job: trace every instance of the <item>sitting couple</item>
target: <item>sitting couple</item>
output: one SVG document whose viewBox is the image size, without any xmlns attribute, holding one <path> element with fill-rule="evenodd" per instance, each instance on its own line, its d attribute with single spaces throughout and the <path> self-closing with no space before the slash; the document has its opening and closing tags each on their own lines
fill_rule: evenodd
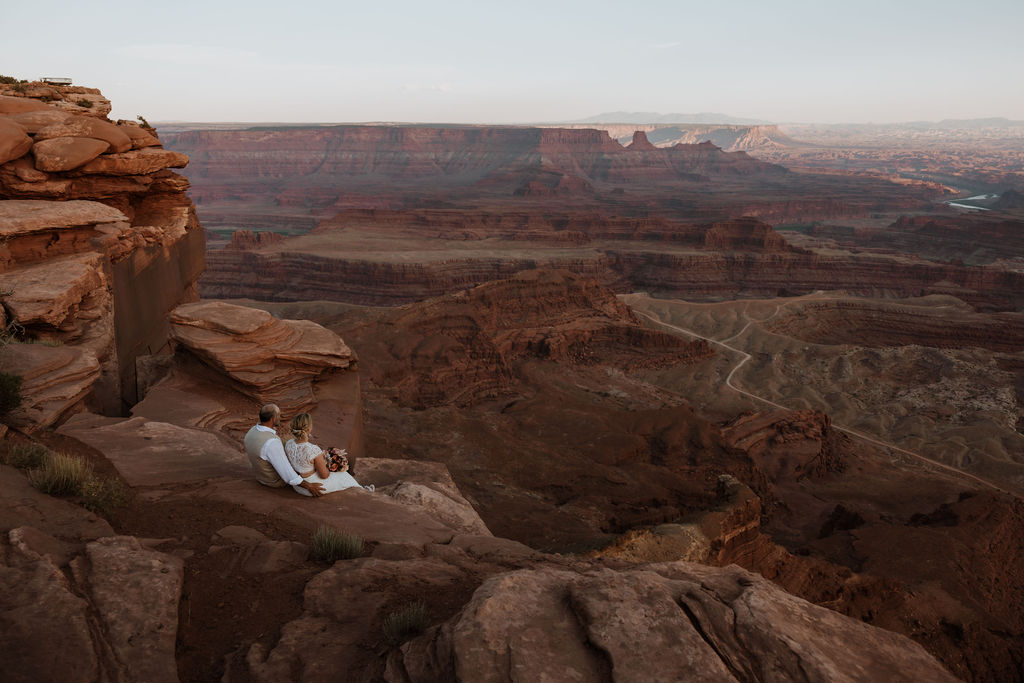
<svg viewBox="0 0 1024 683">
<path fill-rule="evenodd" d="M 245 448 L 253 470 L 259 482 L 267 486 L 278 487 L 289 485 L 300 494 L 308 496 L 318 496 L 356 486 L 373 492 L 373 485 L 362 487 L 348 471 L 348 463 L 343 450 L 331 449 L 332 465 L 328 463 L 328 454 L 308 440 L 312 429 L 312 417 L 307 413 L 301 413 L 292 420 L 290 427 L 294 438 L 283 445 L 275 430 L 281 423 L 281 410 L 273 403 L 260 408 L 259 423 L 249 430 L 244 439 Z"/>
</svg>

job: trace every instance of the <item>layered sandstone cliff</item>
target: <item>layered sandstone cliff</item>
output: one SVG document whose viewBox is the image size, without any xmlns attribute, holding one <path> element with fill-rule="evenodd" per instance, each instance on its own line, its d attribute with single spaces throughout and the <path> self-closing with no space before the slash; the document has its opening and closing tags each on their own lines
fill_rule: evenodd
<svg viewBox="0 0 1024 683">
<path fill-rule="evenodd" d="M 29 400 L 12 419 L 25 428 L 50 425 L 90 396 L 95 408 L 117 415 L 137 400 L 136 359 L 168 348 L 167 313 L 179 303 L 197 298 L 196 282 L 204 266 L 205 240 L 191 201 L 187 198 L 188 181 L 170 169 L 186 166 L 187 156 L 163 149 L 155 131 L 133 122 L 106 120 L 110 103 L 95 89 L 30 84 L 0 85 L 0 296 L 5 320 L 17 341 L 50 343 L 30 351 L 11 347 L 0 355 L 0 367 L 29 377 Z"/>
<path fill-rule="evenodd" d="M 711 299 L 804 294 L 819 290 L 837 290 L 868 296 L 952 295 L 984 310 L 1018 310 L 1024 274 L 997 266 L 974 266 L 930 261 L 910 255 L 822 250 L 817 252 L 789 245 L 781 234 L 757 219 L 746 218 L 703 225 L 662 219 L 609 218 L 546 212 L 487 215 L 479 212 L 364 210 L 346 212 L 309 234 L 284 240 L 239 241 L 235 248 L 210 252 L 201 288 L 207 297 L 255 297 L 266 300 L 289 301 L 317 299 L 391 305 L 437 296 L 536 267 L 562 268 L 597 280 L 619 292 L 644 291 L 689 299 Z"/>
</svg>

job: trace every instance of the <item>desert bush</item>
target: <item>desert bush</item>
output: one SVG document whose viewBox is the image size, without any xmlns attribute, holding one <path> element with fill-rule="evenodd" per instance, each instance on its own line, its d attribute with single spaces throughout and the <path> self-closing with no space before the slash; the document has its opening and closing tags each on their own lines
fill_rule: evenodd
<svg viewBox="0 0 1024 683">
<path fill-rule="evenodd" d="M 92 108 L 94 105 L 93 101 L 85 98 L 82 98 L 78 100 L 77 99 L 76 104 L 84 108 Z"/>
<path fill-rule="evenodd" d="M 141 115 L 137 115 L 137 119 L 141 127 L 152 130 L 154 130 L 153 126 Z"/>
<path fill-rule="evenodd" d="M 313 557 L 318 560 L 332 562 L 342 559 L 353 559 L 361 556 L 364 548 L 363 538 L 350 533 L 321 525 L 313 534 L 311 544 L 311 552 Z"/>
<path fill-rule="evenodd" d="M 92 476 L 84 482 L 79 493 L 81 498 L 80 505 L 93 512 L 105 515 L 111 513 L 114 509 L 125 505 L 128 500 L 128 489 L 121 481 L 115 478 Z"/>
<path fill-rule="evenodd" d="M 12 444 L 3 457 L 4 464 L 21 469 L 33 469 L 42 467 L 49 453 L 49 449 L 39 444 L 32 443 Z"/>
<path fill-rule="evenodd" d="M 92 466 L 84 459 L 64 454 L 51 452 L 45 458 L 41 468 L 30 470 L 28 474 L 29 483 L 38 490 L 49 495 L 60 496 L 79 495 L 82 491 L 84 486 L 92 477 Z"/>
<path fill-rule="evenodd" d="M 4 415 L 21 405 L 23 398 L 21 390 L 23 380 L 21 376 L 4 372 L 0 372 L 0 416 Z"/>
<path fill-rule="evenodd" d="M 22 81 L 16 78 L 0 74 L 0 84 L 17 84 Z"/>
<path fill-rule="evenodd" d="M 427 626 L 427 620 L 426 605 L 421 601 L 416 601 L 388 614 L 385 618 L 383 624 L 383 632 L 388 642 L 393 645 L 397 645 L 410 638 L 423 633 Z"/>
</svg>

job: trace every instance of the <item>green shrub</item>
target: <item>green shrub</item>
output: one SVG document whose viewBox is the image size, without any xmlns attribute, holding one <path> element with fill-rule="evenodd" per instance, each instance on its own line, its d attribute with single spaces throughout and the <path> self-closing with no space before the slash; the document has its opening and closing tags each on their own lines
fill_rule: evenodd
<svg viewBox="0 0 1024 683">
<path fill-rule="evenodd" d="M 12 77 L 4 75 L 0 75 L 0 84 L 15 84 L 19 83 L 19 79 Z"/>
<path fill-rule="evenodd" d="M 353 559 L 361 556 L 364 549 L 364 543 L 362 538 L 353 534 L 321 525 L 312 535 L 311 550 L 312 556 L 318 560 L 332 562 L 342 559 Z"/>
<path fill-rule="evenodd" d="M 28 471 L 28 477 L 29 483 L 38 490 L 49 495 L 60 496 L 79 495 L 82 491 L 84 486 L 92 477 L 92 467 L 86 460 L 69 455 L 51 452 L 45 459 L 42 467 Z"/>
<path fill-rule="evenodd" d="M 383 632 L 388 642 L 392 645 L 396 645 L 424 632 L 427 626 L 427 616 L 425 604 L 420 600 L 407 605 L 396 611 L 389 613 L 385 618 L 383 624 Z"/>
<path fill-rule="evenodd" d="M 81 505 L 92 512 L 107 515 L 117 508 L 126 504 L 128 499 L 128 489 L 119 479 L 94 476 L 84 482 L 79 493 L 81 497 Z"/>
<path fill-rule="evenodd" d="M 137 115 L 137 119 L 141 126 L 141 127 L 152 130 L 154 129 L 152 125 L 141 115 Z"/>
<path fill-rule="evenodd" d="M 75 102 L 79 106 L 85 108 L 91 108 L 95 105 L 93 101 L 85 98 L 80 99 Z"/>
<path fill-rule="evenodd" d="M 13 86 L 12 90 L 19 93 L 23 93 L 27 91 L 27 86 L 23 83 L 18 83 Z"/>
<path fill-rule="evenodd" d="M 21 469 L 34 469 L 42 467 L 46 459 L 50 452 L 48 448 L 39 444 L 30 443 L 12 445 L 7 451 L 3 458 L 4 464 Z"/>
<path fill-rule="evenodd" d="M 0 372 L 0 416 L 4 415 L 21 405 L 23 398 L 21 393 L 22 381 L 22 377 L 10 373 Z"/>
</svg>

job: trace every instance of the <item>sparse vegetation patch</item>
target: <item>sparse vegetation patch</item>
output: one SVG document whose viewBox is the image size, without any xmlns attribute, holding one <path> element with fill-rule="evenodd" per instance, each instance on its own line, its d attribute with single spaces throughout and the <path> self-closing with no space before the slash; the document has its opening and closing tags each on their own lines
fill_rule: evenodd
<svg viewBox="0 0 1024 683">
<path fill-rule="evenodd" d="M 49 452 L 47 448 L 39 444 L 31 443 L 18 443 L 10 446 L 4 455 L 2 460 L 4 464 L 20 469 L 36 469 L 42 467 Z"/>
<path fill-rule="evenodd" d="M 397 645 L 411 638 L 424 632 L 427 626 L 427 617 L 426 606 L 423 601 L 416 601 L 388 614 L 385 618 L 383 624 L 384 635 L 391 645 Z"/>
<path fill-rule="evenodd" d="M 31 485 L 41 492 L 56 496 L 73 496 L 81 493 L 85 485 L 92 477 L 93 473 L 91 465 L 84 459 L 60 453 L 49 452 L 40 468 L 29 470 L 28 479 Z"/>
<path fill-rule="evenodd" d="M 314 559 L 331 562 L 343 559 L 352 559 L 362 556 L 364 548 L 364 542 L 362 538 L 350 533 L 325 526 L 319 526 L 313 535 L 311 545 L 311 552 Z"/>
</svg>

